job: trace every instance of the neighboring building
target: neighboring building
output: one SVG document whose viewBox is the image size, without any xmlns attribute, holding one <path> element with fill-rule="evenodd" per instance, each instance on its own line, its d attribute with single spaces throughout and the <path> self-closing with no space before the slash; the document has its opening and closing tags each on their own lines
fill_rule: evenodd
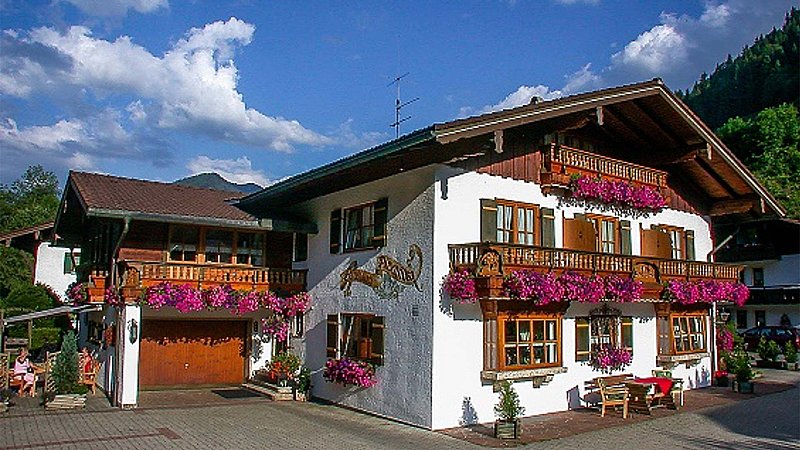
<svg viewBox="0 0 800 450">
<path fill-rule="evenodd" d="M 426 428 L 437 429 L 493 420 L 497 381 L 512 380 L 528 415 L 565 410 L 583 404 L 585 381 L 602 374 L 587 364 L 592 351 L 605 342 L 633 350 L 633 363 L 624 371 L 647 377 L 653 368 L 670 367 L 689 389 L 711 384 L 713 328 L 709 303 L 682 305 L 660 299 L 665 281 L 738 281 L 741 266 L 705 262 L 714 248 L 709 219 L 727 216 L 733 221 L 784 213 L 781 207 L 709 129 L 659 80 L 551 100 L 432 126 L 281 182 L 239 200 L 236 206 L 260 218 L 291 216 L 318 226 L 319 232 L 294 240 L 305 256 L 292 267 L 308 271 L 308 286 L 315 306 L 305 317 L 304 360 L 313 373 L 313 396 Z M 637 302 L 558 302 L 543 306 L 511 298 L 501 290 L 502 279 L 518 269 L 618 276 L 642 282 L 645 290 Z M 656 213 L 573 200 L 568 194 L 572 174 L 626 183 L 663 194 L 668 207 Z M 378 384 L 370 388 L 346 387 L 323 380 L 326 359 L 344 357 L 377 363 Z M 443 293 L 443 279 L 455 270 L 466 270 L 476 277 L 479 302 L 462 304 Z"/>
<path fill-rule="evenodd" d="M 718 240 L 728 240 L 717 252 L 716 257 L 718 261 L 743 264 L 747 266 L 743 273 L 742 281 L 750 288 L 751 298 L 745 306 L 739 308 L 733 307 L 730 316 L 740 331 L 760 325 L 779 325 L 784 316 L 794 325 L 800 325 L 800 221 L 789 219 L 766 219 L 768 220 L 716 225 L 715 232 Z"/>
<path fill-rule="evenodd" d="M 76 280 L 75 264 L 80 258 L 80 250 L 52 246 L 54 222 L 50 221 L 36 226 L 0 234 L 0 245 L 21 249 L 33 255 L 34 259 L 34 264 L 32 272 L 32 282 L 48 286 L 63 299 L 68 286 Z"/>
<path fill-rule="evenodd" d="M 79 281 L 88 282 L 89 302 L 103 303 L 106 288 L 120 289 L 125 301 L 124 306 L 107 305 L 104 310 L 83 315 L 81 344 L 90 346 L 102 363 L 99 384 L 119 406 L 132 407 L 138 403 L 138 390 L 215 385 L 239 385 L 270 359 L 276 346 L 262 331 L 261 322 L 268 314 L 262 309 L 237 316 L 224 309 L 181 313 L 174 307 L 156 309 L 139 305 L 139 297 L 145 288 L 166 282 L 195 289 L 227 285 L 239 290 L 295 292 L 305 288 L 305 270 L 292 270 L 292 222 L 260 220 L 230 205 L 230 201 L 244 194 L 130 179 L 90 173 L 70 172 L 55 225 L 59 245 L 82 249 L 78 272 Z"/>
</svg>

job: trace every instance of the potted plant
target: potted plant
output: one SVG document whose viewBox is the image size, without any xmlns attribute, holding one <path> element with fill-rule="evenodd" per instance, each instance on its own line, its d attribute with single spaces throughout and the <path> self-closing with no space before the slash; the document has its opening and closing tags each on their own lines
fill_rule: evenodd
<svg viewBox="0 0 800 450">
<path fill-rule="evenodd" d="M 495 423 L 495 437 L 502 439 L 518 439 L 520 428 L 519 417 L 524 413 L 525 409 L 521 406 L 518 394 L 515 391 L 511 382 L 504 381 L 500 384 L 499 401 L 494 409 L 498 419 Z"/>
<path fill-rule="evenodd" d="M 715 384 L 720 387 L 729 387 L 729 373 L 724 370 L 716 370 L 714 376 Z"/>
<path fill-rule="evenodd" d="M 303 366 L 299 370 L 294 379 L 294 384 L 295 390 L 294 394 L 297 401 L 307 401 L 311 387 L 311 372 L 307 367 Z"/>
<path fill-rule="evenodd" d="M 736 392 L 745 393 L 753 393 L 754 390 L 752 381 L 754 374 L 750 362 L 749 356 L 742 345 L 737 345 L 733 352 L 727 355 L 725 359 L 726 365 L 733 374 L 735 378 L 732 385 L 732 389 Z"/>
<path fill-rule="evenodd" d="M 776 363 L 776 359 L 781 353 L 780 347 L 774 340 L 767 341 L 765 337 L 762 336 L 759 341 L 757 351 L 760 358 L 758 365 L 762 367 L 774 368 L 778 366 Z"/>
<path fill-rule="evenodd" d="M 800 368 L 798 364 L 798 353 L 794 346 L 791 342 L 786 342 L 784 350 L 784 357 L 787 364 L 787 368 L 790 370 L 799 370 Z"/>
</svg>

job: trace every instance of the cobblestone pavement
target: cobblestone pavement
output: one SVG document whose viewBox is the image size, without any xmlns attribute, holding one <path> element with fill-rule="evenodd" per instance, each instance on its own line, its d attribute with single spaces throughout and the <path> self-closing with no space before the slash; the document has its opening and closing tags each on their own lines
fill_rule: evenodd
<svg viewBox="0 0 800 450">
<path fill-rule="evenodd" d="M 202 448 L 271 449 L 474 449 L 479 447 L 444 435 L 331 406 L 312 403 L 274 402 L 265 400 L 207 406 L 143 409 L 131 411 L 102 410 L 0 417 L 0 448 L 117 449 L 198 449 Z M 688 448 L 693 449 L 800 449 L 800 396 L 797 388 L 779 393 L 745 400 L 729 405 L 681 414 L 529 445 L 523 448 L 540 449 L 590 448 L 596 450 Z M 797 384 L 797 376 L 784 373 L 777 376 Z"/>
</svg>

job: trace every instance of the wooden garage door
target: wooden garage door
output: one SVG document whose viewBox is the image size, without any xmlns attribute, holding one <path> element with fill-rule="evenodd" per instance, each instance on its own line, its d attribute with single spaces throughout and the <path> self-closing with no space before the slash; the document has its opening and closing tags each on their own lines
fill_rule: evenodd
<svg viewBox="0 0 800 450">
<path fill-rule="evenodd" d="M 180 320 L 158 320 L 144 319 L 142 326 L 140 349 L 139 380 L 140 389 L 150 388 L 207 385 L 238 384 L 244 381 L 245 361 L 244 356 L 245 352 L 247 321 Z"/>
</svg>

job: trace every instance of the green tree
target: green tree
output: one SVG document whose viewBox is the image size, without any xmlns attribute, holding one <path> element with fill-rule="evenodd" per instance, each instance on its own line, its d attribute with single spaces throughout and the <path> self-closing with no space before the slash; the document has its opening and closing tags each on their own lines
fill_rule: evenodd
<svg viewBox="0 0 800 450">
<path fill-rule="evenodd" d="M 9 185 L 0 185 L 0 233 L 33 226 L 49 221 L 54 220 L 59 203 L 59 197 L 58 180 L 54 173 L 45 170 L 38 165 L 28 167 L 22 177 Z"/>
<path fill-rule="evenodd" d="M 70 330 L 64 336 L 62 343 L 60 352 L 56 359 L 52 374 L 56 387 L 57 394 L 65 394 L 74 393 L 78 390 L 79 372 L 78 363 L 77 340 L 74 332 Z"/>
<path fill-rule="evenodd" d="M 743 160 L 771 193 L 786 207 L 788 216 L 800 219 L 800 192 L 797 188 L 797 184 L 800 179 L 800 116 L 796 107 L 790 104 L 784 104 L 777 107 L 767 108 L 751 118 L 736 117 L 728 120 L 717 132 L 720 137 L 733 152 Z"/>
<path fill-rule="evenodd" d="M 32 279 L 33 257 L 29 253 L 10 247 L 0 246 L 0 300 L 6 298 L 14 287 L 20 284 L 30 284 Z"/>
</svg>

